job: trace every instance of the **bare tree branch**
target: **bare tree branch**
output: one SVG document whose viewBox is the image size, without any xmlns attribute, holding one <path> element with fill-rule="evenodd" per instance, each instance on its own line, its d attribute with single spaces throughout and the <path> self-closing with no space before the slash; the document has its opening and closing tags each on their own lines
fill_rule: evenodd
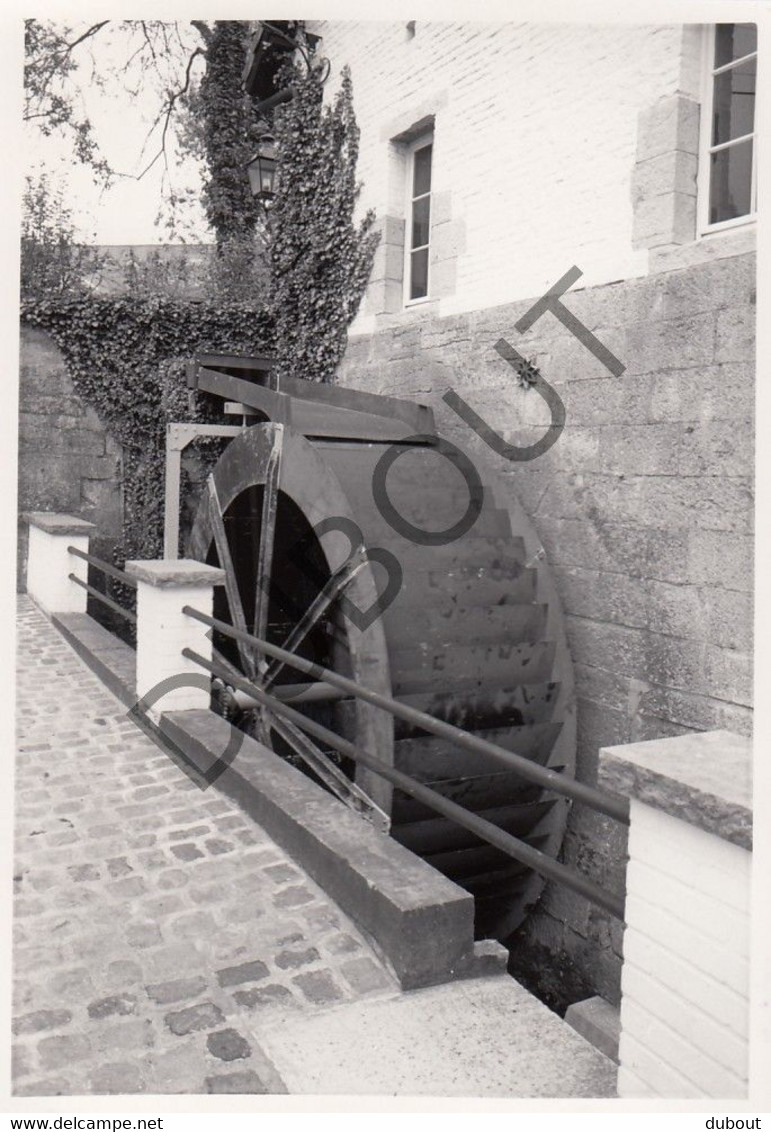
<svg viewBox="0 0 771 1132">
<path fill-rule="evenodd" d="M 149 49 L 154 62 L 157 63 L 157 56 L 151 39 L 148 32 L 146 20 L 140 20 L 139 22 L 141 27 L 144 39 Z"/>
<path fill-rule="evenodd" d="M 73 41 L 67 45 L 67 49 L 66 54 L 69 54 L 81 43 L 95 35 L 111 21 L 106 20 L 97 23 L 93 25 Z"/>
<path fill-rule="evenodd" d="M 25 87 L 33 87 L 33 94 L 28 96 L 34 100 L 35 107 L 39 107 L 47 96 L 52 79 L 60 76 L 62 71 L 73 67 L 70 58 L 75 48 L 82 43 L 92 38 L 112 21 L 106 20 L 92 25 L 72 41 L 61 40 L 60 46 L 53 48 L 47 58 L 30 61 L 26 66 Z M 41 115 L 25 113 L 24 121 Z M 29 82 L 30 72 L 37 73 L 36 80 Z"/>
<path fill-rule="evenodd" d="M 64 60 L 69 58 L 76 47 L 94 36 L 111 22 L 106 20 L 92 25 L 83 33 L 70 42 L 65 42 L 63 51 L 54 51 L 51 56 L 47 74 L 41 89 L 41 93 L 45 93 L 48 85 L 56 72 Z"/>
<path fill-rule="evenodd" d="M 148 140 L 162 120 L 163 123 L 159 150 L 149 163 L 137 176 L 136 180 L 141 180 L 162 155 L 168 168 L 168 162 L 166 156 L 166 141 L 171 119 L 177 103 L 189 90 L 194 62 L 197 57 L 206 57 L 204 48 L 197 47 L 191 54 L 187 63 L 183 84 L 176 91 L 167 91 L 167 98 L 148 134 Z"/>
</svg>

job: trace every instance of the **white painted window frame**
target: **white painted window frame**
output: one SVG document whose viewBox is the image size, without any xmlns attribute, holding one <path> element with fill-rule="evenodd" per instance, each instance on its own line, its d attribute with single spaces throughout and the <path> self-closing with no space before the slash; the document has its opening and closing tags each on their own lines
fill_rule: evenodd
<svg viewBox="0 0 771 1132">
<path fill-rule="evenodd" d="M 405 148 L 406 165 L 405 194 L 404 272 L 403 299 L 404 307 L 411 307 L 431 301 L 431 231 L 433 214 L 432 201 L 434 177 L 434 130 L 429 130 L 410 142 Z M 428 244 L 420 246 L 428 248 L 427 278 L 427 292 L 425 296 L 410 299 L 411 277 L 411 252 L 418 249 L 411 249 L 412 209 L 414 201 L 423 197 L 413 197 L 414 169 L 415 153 L 429 144 L 432 146 L 431 163 L 431 188 L 428 194 L 422 194 L 429 197 L 429 225 Z"/>
<path fill-rule="evenodd" d="M 702 89 L 697 193 L 698 205 L 698 235 L 703 236 L 755 223 L 757 216 L 757 149 L 759 101 L 756 96 L 754 112 L 754 128 L 751 134 L 743 135 L 744 140 L 752 137 L 751 211 L 744 215 L 712 224 L 709 223 L 709 213 L 711 154 L 721 149 L 733 146 L 742 139 L 737 138 L 716 147 L 711 146 L 711 137 L 714 91 L 714 76 L 743 60 L 736 60 L 719 68 L 714 67 L 716 31 L 716 24 L 710 24 L 705 29 L 703 40 L 702 69 Z M 757 51 L 741 58 L 757 57 Z"/>
</svg>

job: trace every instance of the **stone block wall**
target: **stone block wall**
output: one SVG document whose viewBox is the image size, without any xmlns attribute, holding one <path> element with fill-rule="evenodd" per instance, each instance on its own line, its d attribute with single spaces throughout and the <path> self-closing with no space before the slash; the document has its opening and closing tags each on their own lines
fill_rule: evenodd
<svg viewBox="0 0 771 1132">
<path fill-rule="evenodd" d="M 351 338 L 340 378 L 343 384 L 429 403 L 436 411 L 440 432 L 472 449 L 483 444 L 441 398 L 450 387 L 508 441 L 523 446 L 539 440 L 550 420 L 547 406 L 534 390 L 523 390 L 493 346 L 502 336 L 538 367 L 563 400 L 567 418 L 563 433 L 551 449 L 533 462 L 511 463 L 498 456 L 501 480 L 521 499 L 543 541 L 563 605 L 577 680 L 580 778 L 594 781 L 599 747 L 720 727 L 746 735 L 751 729 L 752 571 L 755 256 L 744 254 L 643 278 L 567 292 L 563 302 L 627 367 L 616 378 L 548 311 L 522 336 L 514 326 L 538 296 L 519 302 L 443 318 L 435 317 Z M 522 938 L 543 973 L 559 965 L 576 998 L 594 991 L 617 1002 L 621 944 L 620 926 L 576 896 L 550 886 Z M 564 859 L 618 889 L 624 884 L 625 842 L 615 824 L 578 807 L 572 812 Z"/>
<path fill-rule="evenodd" d="M 60 351 L 50 337 L 39 329 L 22 326 L 20 346 L 18 511 L 53 511 L 75 515 L 95 523 L 99 532 L 92 540 L 93 553 L 107 557 L 120 536 L 122 520 L 121 451 L 93 410 L 85 405 L 74 389 Z M 27 549 L 27 526 L 21 522 L 18 537 L 18 585 L 23 590 Z"/>
</svg>

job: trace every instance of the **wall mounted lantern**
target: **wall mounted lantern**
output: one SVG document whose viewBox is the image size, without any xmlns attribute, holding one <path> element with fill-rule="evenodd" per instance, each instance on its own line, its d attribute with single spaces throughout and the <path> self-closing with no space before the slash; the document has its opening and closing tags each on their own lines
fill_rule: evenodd
<svg viewBox="0 0 771 1132">
<path fill-rule="evenodd" d="M 274 138 L 271 134 L 267 133 L 260 137 L 256 152 L 246 164 L 247 171 L 253 196 L 267 209 L 273 201 L 276 163 L 276 143 Z"/>
<path fill-rule="evenodd" d="M 267 127 L 271 121 L 270 112 L 277 106 L 292 100 L 294 92 L 291 86 L 276 90 L 276 82 L 286 60 L 296 52 L 301 57 L 310 76 L 312 71 L 322 84 L 328 79 L 331 67 L 327 59 L 313 57 L 321 37 L 305 31 L 304 21 L 291 21 L 257 22 L 249 44 L 242 80 L 244 91 L 256 100 L 254 108 L 259 115 L 263 116 Z M 253 195 L 267 212 L 273 200 L 276 164 L 276 141 L 271 133 L 267 132 L 259 139 L 256 153 L 245 163 Z"/>
</svg>

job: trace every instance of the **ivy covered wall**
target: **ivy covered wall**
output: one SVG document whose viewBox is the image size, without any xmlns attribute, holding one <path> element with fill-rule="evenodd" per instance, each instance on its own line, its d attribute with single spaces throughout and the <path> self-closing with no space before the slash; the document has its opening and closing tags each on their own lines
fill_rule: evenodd
<svg viewBox="0 0 771 1132">
<path fill-rule="evenodd" d="M 122 516 L 122 455 L 120 447 L 93 409 L 89 408 L 75 390 L 62 354 L 50 336 L 38 329 L 24 324 L 21 329 L 19 404 L 19 510 L 50 510 L 76 514 L 99 525 L 99 539 L 94 543 L 97 553 L 110 555 L 121 540 Z M 25 523 L 19 523 L 17 588 L 24 590 L 27 549 L 27 528 Z"/>
<path fill-rule="evenodd" d="M 19 508 L 72 511 L 95 522 L 120 557 L 158 557 L 162 555 L 166 424 L 171 421 L 214 420 L 218 404 L 202 394 L 189 401 L 184 372 L 185 362 L 199 352 L 271 353 L 274 345 L 270 316 L 245 304 L 215 307 L 197 302 L 151 299 L 89 297 L 24 305 L 22 312 Z M 97 478 L 108 480 L 112 486 L 91 490 L 87 482 Z M 98 454 L 103 463 L 92 464 Z"/>
</svg>

